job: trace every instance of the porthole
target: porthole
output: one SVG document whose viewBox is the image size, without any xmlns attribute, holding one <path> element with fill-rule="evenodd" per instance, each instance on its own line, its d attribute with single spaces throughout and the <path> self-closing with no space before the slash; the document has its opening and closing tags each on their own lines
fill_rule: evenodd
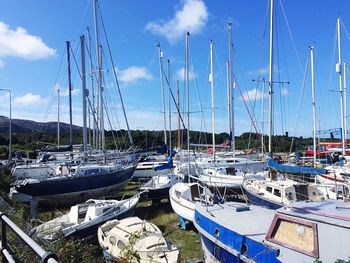
<svg viewBox="0 0 350 263">
<path fill-rule="evenodd" d="M 217 238 L 219 237 L 220 233 L 219 229 L 215 228 L 214 233 Z"/>
<path fill-rule="evenodd" d="M 248 250 L 248 248 L 246 244 L 244 242 L 241 246 L 241 253 L 242 255 L 246 255 Z"/>
<path fill-rule="evenodd" d="M 200 218 L 198 216 L 197 218 L 197 222 L 199 225 L 200 221 Z"/>
</svg>

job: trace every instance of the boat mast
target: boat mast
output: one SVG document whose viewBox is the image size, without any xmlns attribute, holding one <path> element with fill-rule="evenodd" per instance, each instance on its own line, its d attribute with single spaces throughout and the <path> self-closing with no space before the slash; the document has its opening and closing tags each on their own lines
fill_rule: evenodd
<svg viewBox="0 0 350 263">
<path fill-rule="evenodd" d="M 344 114 L 343 97 L 342 78 L 342 74 L 341 63 L 342 65 L 341 58 L 341 40 L 340 23 L 341 21 L 339 17 L 337 20 L 337 25 L 338 45 L 338 62 L 336 65 L 336 72 L 338 73 L 339 77 L 339 82 L 340 98 L 340 102 L 341 122 L 341 126 L 342 130 L 341 134 L 342 138 L 342 154 L 345 155 L 346 155 L 345 146 L 345 135 L 344 122 L 345 124 L 344 118 Z"/>
<path fill-rule="evenodd" d="M 67 51 L 68 69 L 68 80 L 69 98 L 69 106 L 70 124 L 70 138 L 69 143 L 71 147 L 72 145 L 72 97 L 71 90 L 72 92 L 71 77 L 70 59 L 70 42 L 68 41 L 66 41 Z"/>
<path fill-rule="evenodd" d="M 316 157 L 317 152 L 316 137 L 316 122 L 315 103 L 315 90 L 314 71 L 314 47 L 312 46 L 310 46 L 310 52 L 311 70 L 311 76 L 312 94 L 312 110 L 313 128 L 313 162 L 315 168 L 316 166 Z"/>
<path fill-rule="evenodd" d="M 89 53 L 90 69 L 91 86 L 92 100 L 92 113 L 93 117 L 92 138 L 92 148 L 96 149 L 97 148 L 96 143 L 96 129 L 97 131 L 96 124 L 96 115 L 95 98 L 94 79 L 94 70 L 91 55 L 92 50 L 91 47 L 91 40 L 90 29 L 89 27 L 87 28 L 88 40 Z"/>
<path fill-rule="evenodd" d="M 85 38 L 84 35 L 80 36 L 81 46 L 81 65 L 82 71 L 81 75 L 82 81 L 82 93 L 83 117 L 83 149 L 84 155 L 87 150 L 87 106 L 86 99 L 87 95 L 86 88 L 86 80 L 85 61 Z"/>
<path fill-rule="evenodd" d="M 211 84 L 211 97 L 212 107 L 211 111 L 212 119 L 212 136 L 213 152 L 213 156 L 214 164 L 215 166 L 215 124 L 214 105 L 214 81 L 213 62 L 213 42 L 214 41 L 210 40 L 210 70 L 209 81 Z"/>
<path fill-rule="evenodd" d="M 164 124 L 164 144 L 167 145 L 166 124 L 166 117 L 165 104 L 165 100 L 163 74 L 163 69 L 162 64 L 163 52 L 161 51 L 161 47 L 159 42 L 157 45 L 159 59 L 160 77 L 161 85 L 162 103 L 163 120 Z"/>
<path fill-rule="evenodd" d="M 58 112 L 57 119 L 57 136 L 58 148 L 60 145 L 60 89 L 58 85 L 57 92 L 57 114 Z"/>
<path fill-rule="evenodd" d="M 101 50 L 102 48 L 99 41 L 99 31 L 97 17 L 97 1 L 99 0 L 93 0 L 94 14 L 95 35 L 96 45 L 97 68 L 98 75 L 97 79 L 98 99 L 98 112 L 100 122 L 99 125 L 100 131 L 98 141 L 98 148 L 104 150 L 104 132 L 103 113 L 103 102 L 102 95 L 103 91 L 102 84 L 102 72 L 101 65 L 102 61 L 101 54 L 102 54 Z"/>
<path fill-rule="evenodd" d="M 269 72 L 269 154 L 273 155 L 272 154 L 272 144 L 273 116 L 272 112 L 273 110 L 273 40 L 274 20 L 274 0 L 270 0 L 270 45 Z"/>
<path fill-rule="evenodd" d="M 178 145 L 178 149 L 180 149 L 181 145 L 181 141 L 180 124 L 180 99 L 179 84 L 179 80 L 177 80 L 177 97 L 178 119 L 178 131 L 177 135 Z"/>
<path fill-rule="evenodd" d="M 261 148 L 262 154 L 262 159 L 265 160 L 265 153 L 264 148 L 265 150 L 264 132 L 264 109 L 265 111 L 264 106 L 265 108 L 264 100 L 265 100 L 264 96 L 266 88 L 265 86 L 266 82 L 264 77 L 263 79 L 263 89 L 262 106 L 262 122 L 261 126 L 262 124 L 261 139 L 261 144 L 262 150 Z"/>
<path fill-rule="evenodd" d="M 169 156 L 172 157 L 172 153 L 171 132 L 171 84 L 170 65 L 170 61 L 168 58 L 168 99 L 169 117 Z"/>
<path fill-rule="evenodd" d="M 188 31 L 186 34 L 186 50 L 185 69 L 185 84 L 187 96 L 187 141 L 188 159 L 188 175 L 190 175 L 190 135 L 189 131 L 190 127 L 190 112 L 189 93 L 189 83 L 188 64 L 188 60 L 189 54 L 188 56 L 189 42 L 189 37 L 190 35 Z"/>
<path fill-rule="evenodd" d="M 347 73 L 347 66 L 345 62 L 343 62 L 344 73 L 343 75 L 344 87 L 343 91 L 344 103 L 344 140 L 346 146 L 347 144 L 347 81 L 346 77 Z"/>
<path fill-rule="evenodd" d="M 229 107 L 230 111 L 229 114 L 230 122 L 229 120 L 230 125 L 231 145 L 231 150 L 233 153 L 234 158 L 235 156 L 235 140 L 234 119 L 234 98 L 233 77 L 233 71 L 232 66 L 233 62 L 232 55 L 232 44 L 233 46 L 232 39 L 232 23 L 228 23 L 228 32 L 229 38 L 228 36 L 229 42 L 229 92 Z"/>
</svg>

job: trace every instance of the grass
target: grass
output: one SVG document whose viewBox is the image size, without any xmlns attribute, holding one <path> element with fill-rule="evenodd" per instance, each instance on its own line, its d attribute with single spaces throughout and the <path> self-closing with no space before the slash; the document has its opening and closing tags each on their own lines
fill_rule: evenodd
<svg viewBox="0 0 350 263">
<path fill-rule="evenodd" d="M 151 222 L 157 225 L 163 233 L 164 237 L 170 241 L 180 250 L 181 262 L 185 262 L 189 260 L 197 261 L 202 259 L 202 252 L 199 237 L 193 226 L 188 230 L 182 230 L 179 225 L 179 219 L 172 209 L 169 201 L 166 199 L 159 203 L 153 205 L 151 201 L 141 200 L 138 204 L 134 215 Z M 96 236 L 81 240 L 63 239 L 50 245 L 46 244 L 41 244 L 46 250 L 51 251 L 57 255 L 60 262 L 66 263 L 75 262 L 83 262 L 87 263 L 92 262 L 104 262 L 102 255 L 102 251 L 98 243 Z M 66 204 L 64 205 L 40 205 L 39 209 L 38 220 L 46 222 L 58 216 L 62 215 L 62 212 L 68 212 L 72 204 Z M 29 220 L 29 211 L 30 207 L 28 205 L 11 202 L 17 213 L 10 218 L 24 230 L 28 230 L 26 226 L 26 221 Z M 114 194 L 111 198 L 127 198 L 136 194 L 140 185 L 135 183 L 131 183 L 126 186 L 124 190 Z M 21 245 L 18 245 L 18 262 L 38 262 L 36 257 Z M 0 195 L 4 196 L 8 186 L 0 181 L 0 188 L 4 189 Z M 19 242 L 17 240 L 14 244 Z"/>
</svg>

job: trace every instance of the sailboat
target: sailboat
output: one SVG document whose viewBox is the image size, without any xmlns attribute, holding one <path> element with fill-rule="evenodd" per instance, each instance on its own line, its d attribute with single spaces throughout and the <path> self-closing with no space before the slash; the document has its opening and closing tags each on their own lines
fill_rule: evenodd
<svg viewBox="0 0 350 263">
<path fill-rule="evenodd" d="M 13 187 L 17 192 L 28 195 L 39 200 L 61 201 L 70 198 L 70 200 L 80 200 L 103 195 L 110 191 L 122 189 L 131 179 L 136 168 L 136 164 L 131 155 L 129 160 L 122 161 L 118 160 L 108 163 L 97 163 L 85 162 L 76 165 L 64 164 L 59 164 L 55 169 L 56 173 L 52 175 L 51 173 L 43 177 L 27 178 L 14 182 Z M 104 124 L 102 86 L 101 59 L 100 44 L 98 40 L 98 33 L 96 17 L 97 17 L 97 0 L 94 0 L 95 29 L 97 42 L 98 72 L 100 115 L 100 135 L 101 149 L 105 151 Z M 83 146 L 84 154 L 87 149 L 86 108 L 86 85 L 85 62 L 85 39 L 83 34 L 80 38 L 81 50 L 81 73 L 83 96 Z M 68 70 L 69 87 L 71 86 L 70 79 L 70 46 L 68 41 L 67 44 Z M 133 146 L 125 111 L 123 111 L 128 131 L 130 143 Z M 70 122 L 73 116 L 70 113 Z M 124 110 L 124 106 L 122 102 L 123 110 Z"/>
<path fill-rule="evenodd" d="M 347 235 L 341 234 L 340 243 L 336 236 L 329 242 L 328 233 L 340 233 L 349 231 L 349 221 L 343 223 L 340 219 L 344 216 L 350 220 L 348 209 L 337 209 L 337 205 L 344 206 L 344 204 L 328 201 L 308 201 L 291 203 L 285 208 L 281 208 L 277 211 L 260 206 L 243 204 L 236 202 L 226 202 L 212 205 L 196 203 L 194 224 L 200 235 L 206 262 L 313 262 L 319 258 L 330 262 L 340 255 L 329 255 L 329 244 L 336 244 L 342 247 Z M 274 1 L 270 0 L 270 74 L 269 78 L 270 90 L 270 108 L 269 151 L 271 152 L 272 145 L 271 141 L 272 135 L 272 111 L 273 61 L 272 57 L 273 51 L 273 27 Z M 337 219 L 336 227 L 331 221 L 336 220 L 325 216 L 323 212 L 334 215 Z M 279 192 L 280 198 L 289 198 L 287 193 Z M 334 245 L 335 249 L 345 256 L 343 252 Z M 278 193 L 277 189 L 272 188 L 273 194 Z M 259 197 L 259 193 L 253 195 Z M 282 204 L 279 200 L 278 204 Z"/>
</svg>

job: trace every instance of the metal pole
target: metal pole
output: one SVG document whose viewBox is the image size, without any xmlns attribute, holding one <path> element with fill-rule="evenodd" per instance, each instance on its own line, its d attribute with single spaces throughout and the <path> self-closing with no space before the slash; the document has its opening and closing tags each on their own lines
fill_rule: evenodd
<svg viewBox="0 0 350 263">
<path fill-rule="evenodd" d="M 166 117 L 165 104 L 165 100 L 163 74 L 163 68 L 162 63 L 163 53 L 161 49 L 160 43 L 158 43 L 157 46 L 159 58 L 160 79 L 161 85 L 162 106 L 163 117 L 164 127 L 164 133 L 163 131 L 164 137 L 164 144 L 167 145 L 166 125 Z"/>
<path fill-rule="evenodd" d="M 104 119 L 104 104 L 103 93 L 104 89 L 102 83 L 102 47 L 100 44 L 99 49 L 99 69 L 100 67 L 99 74 L 99 79 L 100 85 L 99 83 L 100 89 L 100 98 L 99 96 L 100 102 L 100 121 L 101 139 L 101 149 L 104 150 L 105 150 L 105 138 Z"/>
<path fill-rule="evenodd" d="M 337 21 L 337 25 L 338 45 L 338 62 L 336 65 L 336 72 L 338 73 L 339 77 L 339 82 L 340 98 L 340 102 L 341 120 L 341 124 L 342 130 L 341 134 L 342 138 L 342 154 L 345 155 L 346 155 L 345 146 L 345 142 L 344 117 L 343 95 L 342 81 L 341 56 L 341 41 L 340 22 L 340 18 L 338 18 Z"/>
<path fill-rule="evenodd" d="M 230 85 L 229 83 L 230 90 L 229 88 L 230 100 L 230 115 L 231 119 L 230 122 L 231 128 L 230 126 L 231 144 L 231 151 L 233 152 L 233 156 L 235 156 L 235 138 L 234 119 L 234 100 L 233 75 L 233 71 L 232 67 L 233 63 L 232 54 L 232 44 L 233 46 L 232 39 L 232 23 L 228 23 L 229 47 L 229 79 Z"/>
<path fill-rule="evenodd" d="M 265 107 L 264 102 L 265 99 L 264 96 L 266 88 L 265 85 L 266 81 L 265 83 L 265 78 L 263 78 L 263 89 L 262 106 L 262 124 L 261 139 L 262 151 L 261 149 L 262 153 L 262 159 L 265 160 L 265 150 L 264 152 L 265 148 L 264 135 L 264 105 Z"/>
<path fill-rule="evenodd" d="M 343 82 L 344 87 L 343 91 L 344 103 L 344 140 L 346 146 L 347 144 L 347 76 L 346 78 L 347 72 L 347 66 L 345 62 L 343 62 L 344 73 L 343 76 L 344 82 Z"/>
<path fill-rule="evenodd" d="M 212 107 L 211 111 L 212 123 L 212 139 L 213 149 L 213 153 L 214 165 L 215 163 L 215 117 L 214 112 L 215 114 L 214 107 L 214 81 L 213 62 L 213 42 L 214 41 L 210 40 L 210 73 L 209 80 L 211 84 L 211 99 Z"/>
<path fill-rule="evenodd" d="M 81 75 L 82 81 L 82 93 L 83 117 L 83 148 L 84 154 L 87 150 L 87 113 L 86 115 L 87 107 L 86 98 L 87 94 L 86 89 L 86 79 L 85 60 L 85 38 L 83 34 L 81 37 L 80 35 L 81 47 L 81 63 L 82 77 Z"/>
<path fill-rule="evenodd" d="M 169 154 L 171 158 L 172 156 L 172 144 L 171 139 L 172 141 L 171 130 L 171 83 L 170 66 L 170 60 L 168 60 L 168 93 L 168 104 L 169 112 Z"/>
<path fill-rule="evenodd" d="M 231 140 L 232 142 L 231 133 L 231 94 L 230 81 L 229 64 L 229 60 L 226 60 L 226 69 L 227 93 L 227 104 L 228 110 L 227 114 L 228 118 L 228 126 L 229 136 L 230 142 Z M 232 145 L 231 142 L 230 143 L 230 145 Z"/>
<path fill-rule="evenodd" d="M 274 0 L 271 0 L 270 5 L 270 49 L 269 70 L 269 153 L 272 154 L 272 143 L 273 123 L 273 73 L 273 40 L 274 20 Z"/>
<path fill-rule="evenodd" d="M 190 101 L 189 84 L 188 63 L 188 59 L 189 55 L 188 53 L 189 45 L 189 37 L 190 35 L 188 31 L 186 34 L 186 53 L 185 72 L 185 83 L 187 95 L 187 141 L 188 159 L 188 175 L 190 175 L 190 132 L 189 134 L 190 126 L 190 106 L 189 99 Z"/>
<path fill-rule="evenodd" d="M 69 107 L 70 125 L 70 138 L 69 142 L 71 146 L 73 145 L 72 140 L 72 93 L 71 76 L 70 59 L 70 42 L 68 41 L 66 41 L 67 51 L 68 69 L 68 76 L 69 100 Z"/>
<path fill-rule="evenodd" d="M 316 163 L 317 155 L 316 157 L 317 152 L 316 137 L 316 122 L 315 103 L 315 90 L 314 71 L 314 47 L 312 46 L 310 46 L 310 52 L 311 70 L 311 75 L 312 93 L 312 110 L 313 128 L 313 161 L 314 167 L 316 167 Z"/>
<path fill-rule="evenodd" d="M 0 90 L 8 92 L 10 97 L 9 108 L 9 144 L 8 149 L 9 147 L 8 161 L 11 162 L 12 160 L 12 93 L 10 89 L 3 89 L 1 88 Z"/>
<path fill-rule="evenodd" d="M 57 111 L 58 115 L 57 116 L 57 134 L 58 148 L 60 145 L 60 90 L 58 86 L 57 93 Z"/>
<path fill-rule="evenodd" d="M 180 149 L 181 145 L 181 141 L 180 124 L 180 99 L 179 84 L 179 80 L 177 80 L 177 100 L 178 116 L 178 128 L 177 139 L 178 149 Z"/>
<path fill-rule="evenodd" d="M 94 70 L 91 55 L 92 50 L 91 47 L 91 38 L 90 31 L 89 27 L 87 28 L 88 40 L 89 53 L 90 69 L 91 86 L 92 100 L 92 113 L 93 117 L 92 138 L 92 148 L 96 149 L 96 125 L 97 127 L 95 119 L 96 115 L 95 94 L 94 85 Z"/>
</svg>

